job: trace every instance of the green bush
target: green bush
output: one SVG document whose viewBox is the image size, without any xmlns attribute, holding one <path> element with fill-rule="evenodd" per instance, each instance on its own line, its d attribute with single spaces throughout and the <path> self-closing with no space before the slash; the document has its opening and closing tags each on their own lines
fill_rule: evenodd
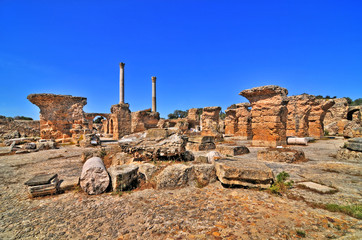
<svg viewBox="0 0 362 240">
<path fill-rule="evenodd" d="M 293 181 L 290 181 L 286 182 L 287 180 L 290 176 L 289 174 L 283 171 L 282 172 L 278 174 L 276 178 L 276 182 L 272 184 L 272 185 L 269 189 L 272 193 L 279 194 L 286 192 L 286 190 L 292 187 L 293 183 Z"/>
</svg>

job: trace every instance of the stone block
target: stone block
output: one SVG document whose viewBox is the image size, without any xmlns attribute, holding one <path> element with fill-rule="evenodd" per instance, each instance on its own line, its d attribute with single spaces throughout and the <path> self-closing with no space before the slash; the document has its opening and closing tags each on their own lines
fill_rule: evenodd
<svg viewBox="0 0 362 240">
<path fill-rule="evenodd" d="M 222 154 L 225 155 L 233 156 L 246 154 L 250 152 L 248 148 L 245 146 L 239 146 L 221 145 L 217 145 L 216 150 Z"/>
<path fill-rule="evenodd" d="M 129 164 L 130 165 L 112 166 L 108 169 L 108 171 L 111 177 L 113 191 L 123 191 L 130 190 L 136 187 L 138 182 L 138 171 L 139 167 L 137 165 L 133 165 Z"/>
<path fill-rule="evenodd" d="M 191 185 L 194 179 L 194 177 L 193 166 L 189 166 L 182 164 L 175 164 L 165 168 L 157 177 L 156 180 L 156 185 L 157 189 L 171 189 L 189 186 Z"/>
<path fill-rule="evenodd" d="M 337 190 L 333 188 L 329 187 L 319 184 L 312 182 L 299 182 L 301 183 L 297 183 L 297 186 L 304 188 L 320 193 L 324 194 L 328 194 L 335 193 Z"/>
<path fill-rule="evenodd" d="M 274 176 L 272 170 L 263 163 L 256 161 L 246 161 L 227 159 L 223 159 L 215 161 L 216 174 L 220 182 L 224 184 L 231 185 L 238 185 L 246 187 L 253 187 L 268 188 L 273 182 Z"/>
<path fill-rule="evenodd" d="M 257 156 L 258 160 L 266 161 L 279 162 L 293 163 L 296 162 L 306 161 L 306 159 L 303 151 L 286 148 L 273 148 L 269 149 L 263 150 L 258 151 L 258 155 Z"/>
<path fill-rule="evenodd" d="M 215 166 L 212 164 L 194 164 L 193 167 L 194 174 L 197 181 L 198 186 L 205 186 L 210 183 L 215 182 L 217 177 L 216 178 L 216 173 Z"/>
</svg>

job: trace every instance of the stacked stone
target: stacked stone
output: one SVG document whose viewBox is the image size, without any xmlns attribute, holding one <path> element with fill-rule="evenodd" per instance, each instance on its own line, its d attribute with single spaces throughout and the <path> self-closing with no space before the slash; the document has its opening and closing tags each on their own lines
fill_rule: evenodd
<svg viewBox="0 0 362 240">
<path fill-rule="evenodd" d="M 316 138 L 321 138 L 324 134 L 324 128 L 323 121 L 327 112 L 327 110 L 333 106 L 335 102 L 333 101 L 335 100 L 329 100 L 327 101 L 323 99 L 316 99 L 310 103 L 311 105 L 311 109 L 309 117 L 309 121 L 308 136 Z"/>
<path fill-rule="evenodd" d="M 131 125 L 131 132 L 134 133 L 141 132 L 151 128 L 157 128 L 160 117 L 158 112 L 152 112 L 150 108 L 145 110 L 134 112 L 132 112 L 131 117 L 132 120 Z"/>
<path fill-rule="evenodd" d="M 111 110 L 111 117 L 110 121 L 112 122 L 111 127 L 113 127 L 113 132 L 112 130 L 113 135 L 113 139 L 119 139 L 123 136 L 127 135 L 131 133 L 131 112 L 129 109 L 129 104 L 123 103 L 118 104 L 112 105 Z"/>
<path fill-rule="evenodd" d="M 43 175 L 38 175 L 32 178 L 25 183 L 28 187 L 29 196 L 34 197 L 49 195 L 56 194 L 58 191 L 58 187 L 59 183 L 57 174 L 41 174 Z"/>
<path fill-rule="evenodd" d="M 221 107 L 205 107 L 204 109 L 203 107 L 203 112 L 201 116 L 201 126 L 202 130 L 201 135 L 206 136 L 216 136 L 220 133 L 218 132 L 219 128 L 219 114 L 221 110 Z"/>
<path fill-rule="evenodd" d="M 73 138 L 77 138 L 86 133 L 91 133 L 82 107 L 87 104 L 87 99 L 82 97 L 75 97 L 68 95 L 42 94 L 31 94 L 26 98 L 31 102 L 40 108 L 40 134 L 42 139 L 61 139 L 73 137 Z"/>
<path fill-rule="evenodd" d="M 292 96 L 288 97 L 289 102 L 287 106 L 288 110 L 288 114 L 287 125 L 286 135 L 289 136 L 306 137 L 308 136 L 309 116 L 312 108 L 311 103 L 315 101 L 315 97 L 313 95 L 304 94 L 300 95 Z"/>
<path fill-rule="evenodd" d="M 273 85 L 258 87 L 242 91 L 240 94 L 245 97 L 250 101 L 252 109 L 251 111 L 252 121 L 252 145 L 257 146 L 269 146 L 273 147 L 286 144 L 286 133 L 287 105 L 288 101 L 287 96 L 288 92 L 287 89 Z"/>
<path fill-rule="evenodd" d="M 246 139 L 251 139 L 252 137 L 251 124 L 251 113 L 249 109 L 251 104 L 247 103 L 238 103 L 240 104 L 233 105 L 228 108 L 225 112 L 226 113 L 225 124 L 225 134 L 231 134 L 233 135 L 242 137 Z"/>
</svg>

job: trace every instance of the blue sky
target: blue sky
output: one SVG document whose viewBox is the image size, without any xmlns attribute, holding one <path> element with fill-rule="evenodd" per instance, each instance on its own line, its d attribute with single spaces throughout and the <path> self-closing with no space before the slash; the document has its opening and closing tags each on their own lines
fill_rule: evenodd
<svg viewBox="0 0 362 240">
<path fill-rule="evenodd" d="M 289 96 L 304 93 L 342 97 L 348 96 L 354 99 L 362 97 L 362 1 L 204 1 L 198 0 L 186 1 L 33 1 L 0 0 L 0 115 L 12 116 L 23 115 L 39 119 L 39 109 L 25 98 L 32 93 L 51 93 L 87 97 L 88 103 L 83 110 L 87 112 L 110 112 L 110 106 L 119 102 L 119 62 L 125 62 L 125 100 L 133 111 L 151 108 L 151 76 L 157 76 L 157 107 L 163 118 L 176 109 L 185 110 L 194 107 L 219 106 L 224 110 L 231 104 L 248 101 L 237 94 L 242 90 L 254 87 L 273 84 L 288 88 Z"/>
</svg>

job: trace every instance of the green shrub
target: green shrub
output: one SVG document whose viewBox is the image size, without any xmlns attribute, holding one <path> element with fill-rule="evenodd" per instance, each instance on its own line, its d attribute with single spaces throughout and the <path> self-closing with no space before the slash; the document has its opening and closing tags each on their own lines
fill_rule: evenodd
<svg viewBox="0 0 362 240">
<path fill-rule="evenodd" d="M 292 187 L 293 181 L 290 181 L 286 182 L 287 180 L 290 176 L 289 174 L 283 171 L 282 172 L 278 174 L 276 178 L 276 182 L 272 184 L 272 185 L 269 189 L 272 193 L 279 194 L 286 192 L 286 190 Z"/>
</svg>

